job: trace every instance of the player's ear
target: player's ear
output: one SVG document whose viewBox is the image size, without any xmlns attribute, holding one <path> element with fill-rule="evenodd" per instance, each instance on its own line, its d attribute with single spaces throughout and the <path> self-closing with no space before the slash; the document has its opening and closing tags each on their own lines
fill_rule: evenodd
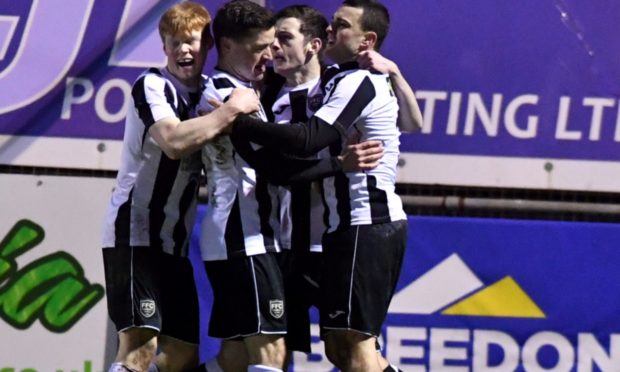
<svg viewBox="0 0 620 372">
<path fill-rule="evenodd" d="M 374 50 L 378 39 L 377 33 L 373 31 L 368 31 L 364 33 L 364 35 L 363 39 L 360 45 L 360 49 L 363 50 Z"/>
<path fill-rule="evenodd" d="M 321 49 L 322 49 L 323 43 L 321 39 L 319 38 L 312 38 L 309 42 L 309 51 L 314 55 L 318 55 Z"/>
<path fill-rule="evenodd" d="M 229 51 L 233 48 L 233 44 L 235 42 L 231 39 L 227 37 L 221 37 L 220 41 L 220 45 L 221 51 Z"/>
</svg>

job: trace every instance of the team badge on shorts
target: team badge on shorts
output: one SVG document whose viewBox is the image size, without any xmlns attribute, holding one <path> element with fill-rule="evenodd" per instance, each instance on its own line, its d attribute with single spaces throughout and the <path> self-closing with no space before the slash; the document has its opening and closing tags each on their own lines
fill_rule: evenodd
<svg viewBox="0 0 620 372">
<path fill-rule="evenodd" d="M 270 309 L 270 313 L 274 318 L 279 319 L 283 316 L 284 312 L 284 305 L 282 300 L 271 300 L 269 301 Z"/>
<path fill-rule="evenodd" d="M 140 303 L 140 312 L 145 318 L 149 318 L 153 316 L 155 313 L 156 309 L 155 302 L 152 300 L 141 300 Z"/>
</svg>

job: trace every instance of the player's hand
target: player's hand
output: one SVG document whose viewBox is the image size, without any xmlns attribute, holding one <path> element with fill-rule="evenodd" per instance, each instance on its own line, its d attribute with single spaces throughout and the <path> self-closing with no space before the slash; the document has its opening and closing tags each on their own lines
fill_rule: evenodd
<svg viewBox="0 0 620 372">
<path fill-rule="evenodd" d="M 215 109 L 219 107 L 224 104 L 220 101 L 215 99 L 208 99 L 207 101 L 212 107 L 211 109 L 201 108 L 203 107 L 198 108 L 197 111 L 198 116 L 205 116 L 209 114 Z"/>
<path fill-rule="evenodd" d="M 234 107 L 239 113 L 244 114 L 250 114 L 256 112 L 260 110 L 260 103 L 259 99 L 254 90 L 245 88 L 234 88 L 225 104 Z"/>
<path fill-rule="evenodd" d="M 223 102 L 214 98 L 210 98 L 206 100 L 214 109 L 217 108 L 218 108 L 224 104 Z"/>
<path fill-rule="evenodd" d="M 357 144 L 352 144 L 347 146 L 345 151 L 339 157 L 342 163 L 343 172 L 350 172 L 365 171 L 373 169 L 377 167 L 381 158 L 383 157 L 383 146 L 382 141 L 374 140 L 370 140 Z"/>
<path fill-rule="evenodd" d="M 357 60 L 360 68 L 375 71 L 384 74 L 395 74 L 399 72 L 398 66 L 393 61 L 388 59 L 375 51 L 363 51 L 358 55 Z"/>
</svg>

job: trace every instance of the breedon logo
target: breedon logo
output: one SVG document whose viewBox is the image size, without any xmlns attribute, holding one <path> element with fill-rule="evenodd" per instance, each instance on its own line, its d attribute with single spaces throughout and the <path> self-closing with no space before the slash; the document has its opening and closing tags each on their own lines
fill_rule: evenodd
<svg viewBox="0 0 620 372">
<path fill-rule="evenodd" d="M 484 283 L 470 268 L 458 254 L 451 254 L 397 293 L 393 298 L 382 337 L 383 349 L 387 359 L 405 371 L 428 372 L 440 371 L 463 372 L 589 372 L 597 371 L 620 372 L 620 335 L 612 329 L 601 332 L 589 329 L 580 319 L 562 317 L 565 308 L 552 307 L 553 301 L 546 302 L 548 309 L 542 309 L 515 279 L 508 275 L 494 282 Z M 313 329 L 317 342 L 312 345 L 312 355 L 296 356 L 293 362 L 302 370 L 329 370 L 329 364 L 322 353 L 322 346 L 318 344 L 319 328 L 317 324 Z"/>
<path fill-rule="evenodd" d="M 438 313 L 447 315 L 528 318 L 546 318 L 545 314 L 533 300 L 512 277 L 506 276 L 493 284 L 485 285 L 457 254 L 452 254 L 409 285 L 401 290 L 394 296 L 389 312 L 393 313 L 426 315 Z"/>
</svg>

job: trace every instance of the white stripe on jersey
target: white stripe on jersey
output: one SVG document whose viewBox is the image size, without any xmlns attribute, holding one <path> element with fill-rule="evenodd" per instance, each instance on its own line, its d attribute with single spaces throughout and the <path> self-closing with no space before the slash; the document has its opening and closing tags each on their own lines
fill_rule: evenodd
<svg viewBox="0 0 620 372">
<path fill-rule="evenodd" d="M 357 172 L 334 176 L 324 180 L 324 193 L 329 212 L 329 232 L 333 231 L 341 226 L 370 224 L 396 221 L 406 219 L 401 200 L 395 192 L 396 173 L 399 154 L 399 131 L 396 123 L 398 111 L 398 106 L 387 75 L 373 74 L 366 70 L 343 68 L 325 83 L 326 96 L 322 106 L 314 115 L 335 127 L 345 135 L 342 146 L 349 139 L 361 142 L 368 140 L 382 140 L 384 149 L 384 154 L 377 168 L 366 172 Z"/>
<path fill-rule="evenodd" d="M 189 238 L 194 222 L 198 181 L 201 167 L 199 151 L 180 161 L 168 158 L 148 132 L 151 125 L 164 118 L 177 117 L 181 120 L 194 116 L 189 90 L 164 69 L 151 69 L 141 74 L 133 85 L 132 94 L 133 109 L 128 110 L 125 126 L 121 165 L 117 177 L 117 184 L 113 192 L 104 222 L 102 243 L 105 248 L 125 245 L 136 246 L 151 246 L 176 255 L 186 255 Z"/>
<path fill-rule="evenodd" d="M 286 200 L 287 204 L 281 204 L 281 215 L 282 235 L 291 239 L 294 227 L 296 236 L 292 242 L 303 242 L 304 247 L 295 247 L 295 249 L 305 249 L 314 252 L 322 252 L 322 237 L 327 228 L 323 219 L 325 210 L 320 191 L 319 181 L 310 183 L 308 190 L 296 190 L 295 199 L 303 202 L 297 203 L 291 210 L 291 193 L 288 187 L 280 187 L 281 200 Z M 288 87 L 283 87 L 278 94 L 277 99 L 272 107 L 276 123 L 285 124 L 290 123 L 293 116 L 294 111 L 304 109 L 306 120 L 311 117 L 322 102 L 323 95 L 320 86 L 320 80 L 317 78 L 292 88 Z M 291 97 L 299 97 L 304 101 L 291 104 Z M 325 148 L 326 156 L 329 157 L 329 151 Z M 294 218 L 291 213 L 298 214 Z M 307 191 L 307 195 L 300 194 Z M 300 221 L 294 225 L 293 221 Z M 296 115 L 300 115 L 297 111 Z"/>
<path fill-rule="evenodd" d="M 203 261 L 223 260 L 236 256 L 249 256 L 281 249 L 278 209 L 278 194 L 276 186 L 268 184 L 256 176 L 256 172 L 235 152 L 229 136 L 220 136 L 203 148 L 202 158 L 206 173 L 208 197 L 208 208 L 201 227 L 200 245 Z M 251 88 L 250 84 L 241 81 L 224 71 L 217 71 L 208 82 L 200 104 L 201 109 L 208 111 L 212 109 L 206 99 L 215 99 L 223 102 L 230 94 L 234 87 Z M 265 112 L 261 110 L 259 117 L 265 121 Z"/>
</svg>

